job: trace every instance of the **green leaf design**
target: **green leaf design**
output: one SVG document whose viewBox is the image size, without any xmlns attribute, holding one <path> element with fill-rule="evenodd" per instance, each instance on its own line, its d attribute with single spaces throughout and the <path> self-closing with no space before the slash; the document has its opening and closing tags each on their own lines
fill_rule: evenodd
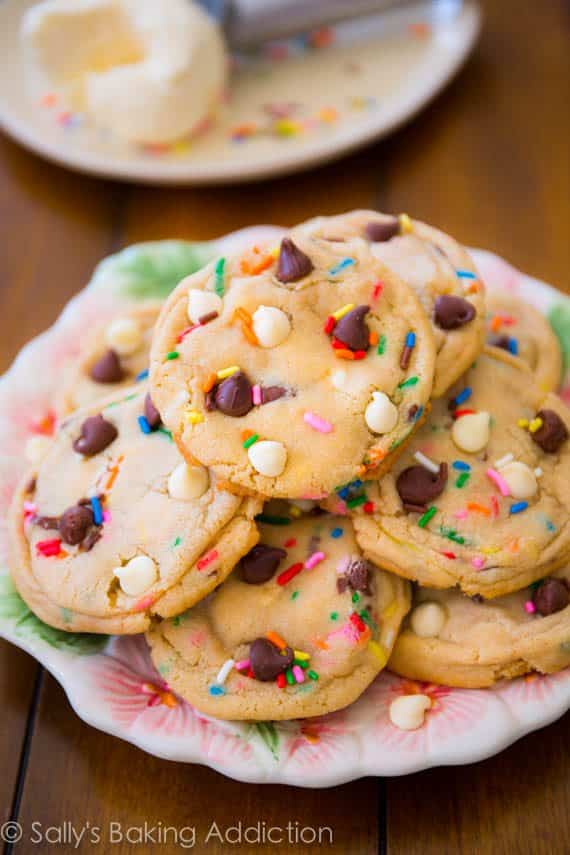
<svg viewBox="0 0 570 855">
<path fill-rule="evenodd" d="M 555 304 L 549 311 L 548 316 L 549 322 L 555 333 L 559 341 L 563 356 L 563 365 L 564 375 L 570 368 L 570 300 L 565 300 Z"/>
<path fill-rule="evenodd" d="M 256 722 L 253 726 L 255 732 L 262 740 L 271 753 L 274 759 L 277 761 L 279 760 L 279 734 L 273 722 Z"/>
<path fill-rule="evenodd" d="M 16 590 L 8 575 L 0 575 L 0 619 L 7 619 L 15 621 L 15 632 L 18 637 L 38 639 L 59 650 L 64 650 L 77 655 L 89 655 L 102 651 L 108 640 L 108 636 L 83 633 L 70 633 L 55 629 L 44 623 L 31 612 Z"/>
<path fill-rule="evenodd" d="M 164 240 L 133 245 L 103 260 L 96 269 L 92 281 L 94 287 L 110 289 L 120 296 L 137 300 L 152 299 L 164 299 L 185 276 L 195 272 L 217 256 L 215 244 L 191 242 L 176 240 Z"/>
</svg>

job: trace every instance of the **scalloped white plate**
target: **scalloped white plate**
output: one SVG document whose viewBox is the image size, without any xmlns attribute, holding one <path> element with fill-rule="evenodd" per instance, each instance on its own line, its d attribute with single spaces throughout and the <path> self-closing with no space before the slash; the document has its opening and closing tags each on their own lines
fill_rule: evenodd
<svg viewBox="0 0 570 855">
<path fill-rule="evenodd" d="M 143 147 L 126 144 L 88 124 L 84 117 L 68 113 L 45 92 L 29 93 L 19 42 L 19 23 L 23 12 L 37 0 L 5 0 L 0 5 L 0 127 L 14 139 L 44 157 L 81 172 L 148 183 L 202 184 L 243 181 L 286 173 L 327 161 L 392 132 L 426 105 L 451 80 L 471 51 L 481 27 L 478 3 L 469 0 L 456 15 L 457 0 L 441 1 L 426 25 L 425 6 L 386 13 L 380 17 L 346 23 L 307 37 L 268 45 L 257 56 L 238 59 L 233 68 L 229 98 L 217 122 L 195 138 L 170 147 Z"/>
<path fill-rule="evenodd" d="M 570 669 L 550 677 L 531 675 L 484 690 L 462 690 L 412 682 L 383 672 L 356 703 L 333 715 L 297 722 L 242 724 L 209 719 L 172 694 L 152 666 L 143 636 L 116 638 L 67 634 L 47 627 L 31 614 L 12 586 L 8 571 L 5 522 L 1 521 L 0 536 L 0 635 L 33 655 L 59 680 L 78 715 L 91 725 L 130 742 L 152 754 L 174 760 L 204 764 L 238 780 L 324 788 L 366 775 L 402 775 L 437 765 L 470 763 L 496 753 L 528 732 L 542 727 L 562 715 L 570 707 Z M 0 514 L 4 521 L 14 486 L 24 469 L 23 448 L 29 435 L 53 430 L 53 415 L 50 406 L 63 363 L 77 352 L 82 329 L 136 299 L 165 296 L 181 277 L 201 266 L 208 259 L 255 240 L 275 240 L 281 232 L 270 227 L 243 230 L 211 244 L 193 244 L 175 241 L 134 246 L 102 262 L 88 287 L 70 302 L 55 325 L 24 348 L 9 371 L 0 381 Z M 565 346 L 567 357 L 570 350 L 570 301 L 548 285 L 519 272 L 490 252 L 473 252 L 486 285 L 521 295 L 547 314 Z M 421 730 L 402 733 L 389 722 L 388 708 L 395 695 L 426 692 L 434 701 Z M 570 385 L 567 373 L 562 395 L 570 401 Z"/>
</svg>

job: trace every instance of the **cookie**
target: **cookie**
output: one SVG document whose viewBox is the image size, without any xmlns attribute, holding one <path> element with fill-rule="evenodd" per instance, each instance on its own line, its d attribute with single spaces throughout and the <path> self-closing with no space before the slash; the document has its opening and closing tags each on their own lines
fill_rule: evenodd
<svg viewBox="0 0 570 855">
<path fill-rule="evenodd" d="M 469 598 L 457 590 L 441 590 L 417 588 L 414 593 L 412 611 L 406 619 L 389 662 L 389 668 L 397 674 L 413 679 L 467 688 L 481 688 L 490 686 L 500 679 L 511 678 L 533 671 L 553 673 L 570 665 L 570 568 L 568 566 L 533 586 L 489 601 Z"/>
<path fill-rule="evenodd" d="M 285 238 L 273 252 L 249 250 L 243 256 L 221 259 L 182 281 L 168 300 L 158 322 L 151 355 L 151 383 L 153 399 L 184 454 L 211 467 L 237 490 L 255 492 L 268 497 L 315 498 L 370 469 L 378 472 L 392 463 L 391 455 L 415 430 L 431 391 L 435 349 L 430 326 L 413 291 L 372 256 L 365 241 L 356 239 L 339 244 L 300 235 L 298 239 Z"/>
<path fill-rule="evenodd" d="M 147 635 L 154 663 L 171 688 L 204 714 L 227 719 L 287 719 L 321 715 L 346 706 L 357 698 L 385 665 L 402 619 L 409 607 L 409 587 L 406 582 L 382 571 L 362 559 L 350 521 L 330 516 L 307 516 L 284 525 L 288 517 L 266 517 L 274 524 L 261 524 L 261 542 L 243 558 L 229 578 L 214 593 L 184 615 L 152 626 Z"/>
<path fill-rule="evenodd" d="M 464 247 L 448 235 L 428 225 L 404 215 L 397 217 L 366 210 L 357 210 L 336 216 L 315 218 L 300 228 L 325 239 L 340 240 L 360 236 L 369 241 L 373 254 L 392 271 L 413 287 L 432 324 L 436 346 L 436 357 L 433 396 L 440 397 L 463 373 L 481 350 L 484 342 L 485 297 L 483 284 L 479 278 L 473 260 Z"/>
<path fill-rule="evenodd" d="M 562 357 L 558 340 L 545 317 L 531 305 L 515 297 L 504 293 L 490 292 L 486 296 L 487 310 L 487 339 L 488 343 L 518 356 L 527 364 L 534 374 L 540 390 L 545 393 L 555 391 L 560 385 L 562 373 Z"/>
<path fill-rule="evenodd" d="M 380 565 L 429 587 L 444 588 L 459 585 L 466 593 L 494 597 L 516 590 L 562 566 L 570 553 L 570 411 L 556 395 L 542 395 L 529 369 L 519 360 L 495 348 L 488 348 L 445 398 L 434 402 L 429 417 L 392 469 L 380 482 L 376 498 L 374 484 L 367 492 L 375 511 L 368 515 L 357 508 L 356 535 L 366 555 Z"/>
<path fill-rule="evenodd" d="M 56 401 L 56 408 L 59 413 L 67 414 L 78 408 L 87 406 L 100 399 L 132 386 L 134 382 L 145 379 L 148 374 L 149 358 L 153 330 L 162 304 L 158 302 L 148 302 L 122 312 L 110 321 L 96 327 L 86 339 L 77 358 L 67 368 L 62 385 L 62 390 Z"/>
<path fill-rule="evenodd" d="M 175 615 L 201 599 L 225 578 L 242 555 L 254 545 L 258 537 L 254 517 L 262 506 L 256 499 L 239 497 L 217 488 L 215 476 L 199 465 L 186 465 L 143 390 L 137 390 L 75 413 L 64 422 L 31 479 L 29 475 L 15 496 L 12 514 L 13 573 L 16 586 L 33 611 L 46 622 L 64 630 L 127 634 L 145 631 L 152 617 Z"/>
</svg>

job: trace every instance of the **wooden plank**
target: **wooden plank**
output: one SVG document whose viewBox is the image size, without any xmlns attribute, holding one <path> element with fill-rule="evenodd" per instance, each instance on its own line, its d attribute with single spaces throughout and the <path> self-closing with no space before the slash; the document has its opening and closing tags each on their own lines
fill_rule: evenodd
<svg viewBox="0 0 570 855">
<path fill-rule="evenodd" d="M 304 828 L 314 829 L 322 841 L 311 846 L 310 851 L 316 853 L 332 852 L 372 854 L 378 851 L 376 821 L 377 783 L 367 780 L 323 791 L 239 784 L 203 767 L 171 763 L 147 755 L 130 745 L 89 728 L 72 713 L 61 688 L 48 677 L 41 700 L 20 817 L 24 828 L 31 829 L 31 822 L 59 826 L 68 820 L 79 830 L 87 822 L 100 827 L 102 840 L 111 840 L 114 832 L 116 845 L 101 848 L 120 855 L 132 852 L 127 839 L 119 842 L 119 828 L 126 835 L 128 827 L 142 828 L 145 822 L 156 828 L 155 839 L 160 840 L 161 829 L 171 826 L 190 839 L 191 831 L 182 831 L 185 827 L 196 830 L 195 852 L 217 854 L 231 847 L 219 841 L 219 835 L 239 835 L 238 831 L 229 831 L 241 821 L 243 830 L 261 823 L 261 828 L 277 827 L 284 841 L 293 840 L 288 852 L 308 851 L 306 847 L 296 841 Z M 174 832 L 170 832 L 156 850 L 168 855 L 181 850 L 176 846 Z M 241 853 L 268 852 L 272 845 L 244 844 L 234 848 Z M 88 844 L 78 847 L 77 852 L 93 851 Z M 151 846 L 143 846 L 140 851 L 151 852 Z M 330 846 L 328 828 L 333 830 Z M 313 834 L 305 831 L 305 840 Z"/>
<path fill-rule="evenodd" d="M 393 778 L 388 783 L 387 832 L 388 855 L 512 855 L 566 855 L 570 850 L 570 751 L 567 738 L 570 714 L 555 724 L 528 736 L 502 753 L 479 764 L 430 770 L 405 778 Z"/>
<path fill-rule="evenodd" d="M 0 766 L 2 770 L 0 777 L 0 824 L 9 819 L 13 801 L 30 705 L 38 666 L 29 656 L 13 647 L 6 642 L 0 640 L 0 696 L 2 700 L 2 724 L 0 728 Z"/>
</svg>

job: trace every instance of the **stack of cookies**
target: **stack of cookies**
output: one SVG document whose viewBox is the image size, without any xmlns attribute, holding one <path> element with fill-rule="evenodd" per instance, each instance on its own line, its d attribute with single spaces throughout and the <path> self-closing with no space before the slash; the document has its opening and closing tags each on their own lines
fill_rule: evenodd
<svg viewBox="0 0 570 855">
<path fill-rule="evenodd" d="M 570 665 L 570 412 L 554 393 L 560 378 L 560 351 L 551 329 L 531 307 L 509 298 L 486 307 L 484 286 L 467 251 L 452 238 L 405 215 L 395 218 L 367 210 L 301 223 L 275 247 L 258 246 L 218 260 L 182 281 L 164 304 L 139 307 L 95 331 L 68 375 L 59 407 L 65 414 L 53 441 L 42 451 L 15 497 L 12 524 L 14 578 L 21 595 L 42 620 L 63 630 L 125 634 L 146 632 L 154 663 L 171 688 L 201 712 L 225 719 L 288 719 L 325 714 L 354 702 L 385 666 L 406 677 L 464 687 L 480 687 L 533 670 L 550 673 Z"/>
</svg>

